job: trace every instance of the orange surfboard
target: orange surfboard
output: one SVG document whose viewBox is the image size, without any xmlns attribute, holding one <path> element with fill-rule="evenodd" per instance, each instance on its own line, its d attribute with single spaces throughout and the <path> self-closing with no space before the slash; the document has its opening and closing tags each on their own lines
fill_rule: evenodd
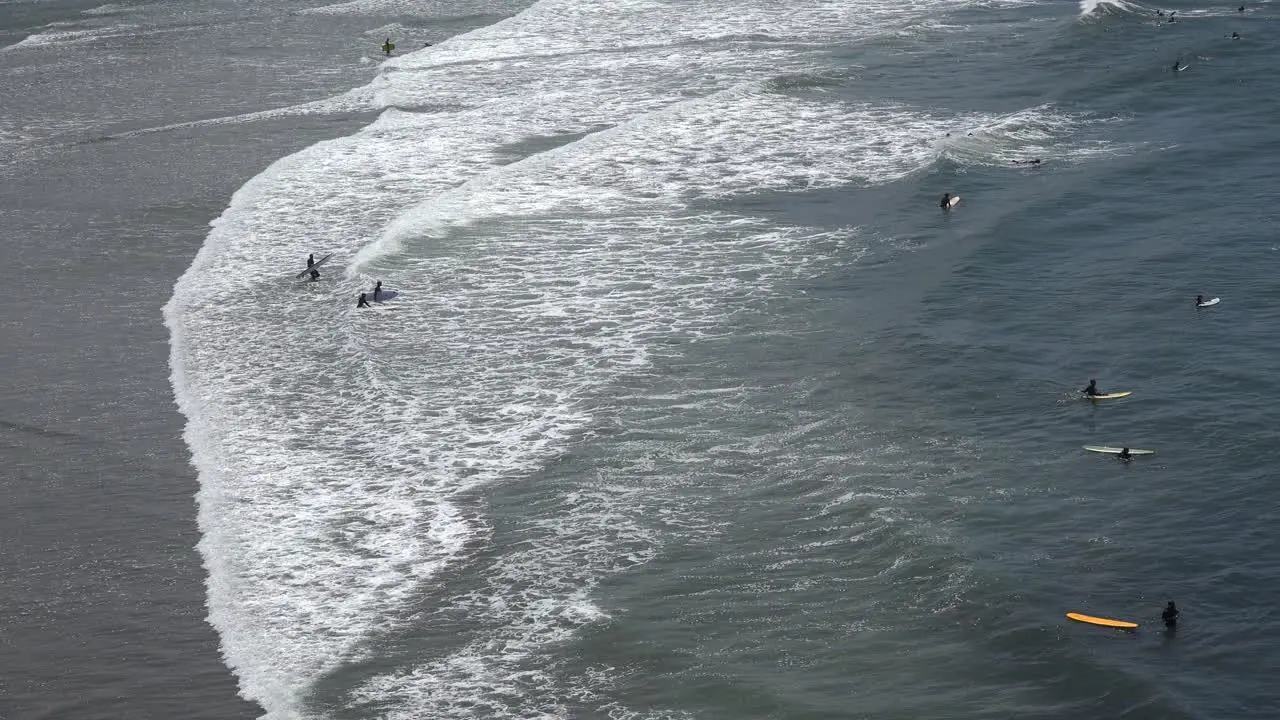
<svg viewBox="0 0 1280 720">
<path fill-rule="evenodd" d="M 1103 618 L 1085 615 L 1078 613 L 1072 612 L 1066 614 L 1066 617 L 1080 622 L 1102 626 L 1123 629 L 1134 629 L 1138 627 L 1137 623 L 1126 621 Z"/>
</svg>

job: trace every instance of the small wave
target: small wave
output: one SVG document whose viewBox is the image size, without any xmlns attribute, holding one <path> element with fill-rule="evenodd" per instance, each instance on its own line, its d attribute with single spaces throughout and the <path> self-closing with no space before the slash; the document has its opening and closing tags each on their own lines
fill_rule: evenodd
<svg viewBox="0 0 1280 720">
<path fill-rule="evenodd" d="M 109 3 L 97 7 L 81 11 L 81 15 L 96 16 L 103 16 L 119 14 L 127 11 L 132 8 L 126 5 L 114 4 Z"/>
<path fill-rule="evenodd" d="M 76 43 L 85 43 L 108 38 L 122 37 L 134 34 L 138 27 L 133 25 L 122 25 L 105 28 L 98 28 L 78 30 L 60 30 L 34 34 L 12 45 L 0 48 L 0 52 L 67 44 Z"/>
<path fill-rule="evenodd" d="M 1141 11 L 1141 6 L 1122 0 L 1080 0 L 1080 17 L 1085 18 L 1096 18 L 1108 15 L 1115 15 L 1136 13 Z"/>
</svg>

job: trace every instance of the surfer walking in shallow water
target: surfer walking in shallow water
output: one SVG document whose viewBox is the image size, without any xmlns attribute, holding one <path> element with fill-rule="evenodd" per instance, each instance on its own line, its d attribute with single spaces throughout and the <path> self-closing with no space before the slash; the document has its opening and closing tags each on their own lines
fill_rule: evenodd
<svg viewBox="0 0 1280 720">
<path fill-rule="evenodd" d="M 385 40 L 382 46 L 385 55 L 390 56 L 395 47 L 394 43 L 391 42 L 389 37 L 385 39 Z"/>
</svg>

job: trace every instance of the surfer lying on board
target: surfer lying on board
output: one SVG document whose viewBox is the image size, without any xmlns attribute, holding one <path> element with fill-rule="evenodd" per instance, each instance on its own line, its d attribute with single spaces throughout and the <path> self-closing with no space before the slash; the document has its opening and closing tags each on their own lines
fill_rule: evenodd
<svg viewBox="0 0 1280 720">
<path fill-rule="evenodd" d="M 361 293 L 358 299 L 357 308 L 363 308 L 370 307 L 367 298 L 366 293 Z"/>
<path fill-rule="evenodd" d="M 1097 379 L 1091 379 L 1089 385 L 1081 391 L 1088 396 L 1097 396 L 1104 394 L 1096 387 Z"/>
<path fill-rule="evenodd" d="M 945 193 L 940 202 L 940 207 L 945 210 L 950 208 L 951 202 L 951 196 L 949 192 Z"/>
</svg>

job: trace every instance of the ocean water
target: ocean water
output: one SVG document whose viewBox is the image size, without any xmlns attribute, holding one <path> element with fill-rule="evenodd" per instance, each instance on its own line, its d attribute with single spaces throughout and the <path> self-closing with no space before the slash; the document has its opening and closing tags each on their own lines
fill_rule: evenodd
<svg viewBox="0 0 1280 720">
<path fill-rule="evenodd" d="M 15 717 L 519 718 L 1264 718 L 1280 701 L 1268 670 L 1277 663 L 1275 465 L 1275 236 L 1275 7 L 1014 0 L 453 3 L 406 0 L 90 4 L 29 0 L 0 4 L 0 71 L 9 98 L 0 121 L 9 287 L 34 270 L 55 288 L 52 312 L 13 303 L 5 310 L 5 457 L 27 474 L 0 486 L 17 526 L 84 540 L 35 542 L 29 530 L 5 531 L 5 576 L 46 578 L 8 587 L 0 671 L 23 668 L 0 705 Z M 1070 610 L 1141 623 L 1133 634 L 1071 623 Z M 1087 443 L 1156 449 L 1128 464 L 1082 450 Z M 1090 377 L 1130 398 L 1091 405 L 1077 394 Z M 113 649 L 120 604 L 129 607 L 132 663 Z M 361 310 L 355 299 L 379 280 L 399 297 Z M 310 254 L 334 254 L 315 283 L 295 279 Z M 1176 634 L 1158 623 L 1169 598 L 1184 611 Z M 129 568 L 102 580 L 98 565 L 125 554 Z M 963 198 L 950 213 L 937 208 L 944 191 Z M 1196 294 L 1223 298 L 1217 308 L 1195 309 Z"/>
</svg>

